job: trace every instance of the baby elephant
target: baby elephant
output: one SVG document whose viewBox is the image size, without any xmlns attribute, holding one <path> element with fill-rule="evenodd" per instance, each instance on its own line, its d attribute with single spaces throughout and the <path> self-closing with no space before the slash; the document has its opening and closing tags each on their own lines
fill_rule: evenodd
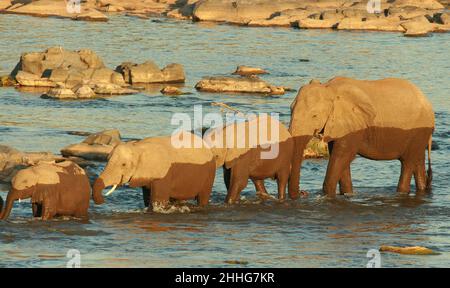
<svg viewBox="0 0 450 288">
<path fill-rule="evenodd" d="M 274 118 L 266 115 L 259 115 L 242 122 L 236 122 L 226 126 L 213 129 L 205 133 L 204 140 L 210 147 L 215 157 L 217 168 L 223 166 L 224 168 L 224 178 L 228 193 L 226 199 L 227 203 L 232 204 L 238 199 L 241 192 L 247 185 L 249 178 L 253 181 L 260 197 L 265 198 L 270 198 L 264 187 L 264 179 L 269 178 L 277 179 L 279 200 L 284 200 L 286 187 L 290 176 L 292 156 L 294 149 L 294 143 L 286 127 Z M 294 193 L 289 195 L 291 199 L 295 199 L 299 197 L 298 193 Z"/>
<path fill-rule="evenodd" d="M 114 186 L 106 195 L 111 194 L 117 186 L 129 183 L 129 187 L 142 187 L 145 206 L 151 209 L 167 205 L 170 199 L 182 200 L 197 199 L 198 205 L 203 206 L 208 204 L 215 176 L 215 165 L 212 153 L 204 144 L 202 138 L 188 132 L 180 132 L 172 136 L 147 138 L 139 141 L 132 141 L 118 145 L 110 154 L 108 162 L 104 170 L 95 182 L 93 188 L 93 197 L 96 204 L 101 204 L 105 201 L 102 193 L 103 189 L 110 186 Z"/>
<path fill-rule="evenodd" d="M 88 216 L 88 212 L 91 190 L 89 180 L 83 169 L 73 162 L 67 161 L 57 163 L 41 163 L 19 171 L 13 178 L 11 182 L 11 189 L 8 193 L 4 210 L 0 197 L 0 219 L 7 219 L 16 200 L 31 198 L 32 208 L 34 217 L 42 217 L 42 220 L 46 220 L 51 219 L 56 216 L 71 216 L 85 218 Z"/>
</svg>

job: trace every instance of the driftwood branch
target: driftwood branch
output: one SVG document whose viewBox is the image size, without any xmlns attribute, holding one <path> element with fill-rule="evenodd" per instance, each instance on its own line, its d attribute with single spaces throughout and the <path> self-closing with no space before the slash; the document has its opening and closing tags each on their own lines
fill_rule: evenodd
<svg viewBox="0 0 450 288">
<path fill-rule="evenodd" d="M 239 111 L 239 110 L 232 107 L 222 102 L 214 102 L 210 105 L 213 106 L 221 107 L 221 112 L 224 112 L 224 109 L 227 109 L 234 112 L 238 114 L 244 115 L 245 114 Z"/>
</svg>

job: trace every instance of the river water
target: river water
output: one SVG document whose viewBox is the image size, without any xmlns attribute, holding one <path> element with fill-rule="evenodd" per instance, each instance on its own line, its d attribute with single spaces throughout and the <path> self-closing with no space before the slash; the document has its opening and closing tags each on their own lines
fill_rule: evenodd
<svg viewBox="0 0 450 288">
<path fill-rule="evenodd" d="M 220 170 L 217 174 L 210 207 L 203 209 L 192 208 L 190 213 L 157 214 L 144 212 L 140 190 L 123 187 L 109 197 L 103 206 L 90 206 L 90 221 L 60 219 L 46 222 L 31 219 L 30 202 L 16 203 L 8 222 L 0 222 L 0 267 L 66 267 L 66 252 L 71 248 L 81 251 L 81 267 L 365 267 L 368 260 L 366 254 L 369 249 L 377 249 L 382 245 L 425 246 L 440 253 L 432 256 L 410 256 L 381 253 L 382 267 L 437 267 L 450 265 L 450 204 L 448 155 L 450 147 L 449 54 L 450 34 L 438 34 L 425 38 L 407 38 L 398 33 L 345 32 L 275 28 L 245 28 L 223 25 L 201 24 L 163 19 L 144 20 L 122 16 L 111 17 L 109 23 L 93 23 L 4 15 L 0 15 L 0 74 L 8 74 L 14 67 L 22 52 L 41 51 L 51 46 L 62 46 L 67 49 L 90 48 L 97 52 L 111 69 L 124 61 L 142 62 L 151 59 L 161 66 L 174 62 L 183 64 L 188 77 L 184 90 L 193 94 L 179 97 L 160 96 L 157 89 L 136 95 L 77 102 L 62 102 L 40 99 L 38 93 L 28 93 L 9 88 L 0 88 L 0 143 L 26 151 L 50 151 L 56 153 L 64 146 L 82 141 L 82 137 L 70 135 L 66 131 L 98 131 L 110 128 L 119 128 L 123 137 L 136 138 L 169 134 L 175 128 L 169 124 L 173 112 L 193 113 L 193 105 L 203 105 L 204 112 L 219 112 L 210 102 L 224 102 L 244 112 L 279 112 L 283 121 L 289 122 L 289 106 L 296 94 L 292 92 L 280 97 L 266 97 L 251 95 L 197 93 L 193 87 L 202 76 L 230 74 L 239 65 L 254 65 L 268 70 L 270 74 L 263 77 L 269 82 L 297 89 L 314 78 L 324 81 L 338 75 L 367 79 L 390 77 L 404 77 L 416 83 L 432 101 L 436 114 L 435 149 L 432 154 L 434 175 L 433 192 L 427 196 L 401 195 L 395 192 L 400 170 L 399 161 L 378 162 L 357 158 L 352 165 L 352 173 L 356 194 L 351 197 L 340 196 L 333 200 L 322 197 L 321 187 L 326 169 L 327 160 L 310 160 L 303 163 L 301 186 L 310 193 L 308 198 L 282 204 L 274 202 L 258 203 L 251 185 L 241 194 L 245 197 L 241 204 L 228 207 L 222 204 L 226 193 Z M 102 171 L 103 163 L 87 170 L 93 177 Z M 275 181 L 266 181 L 269 192 L 276 195 Z M 7 191 L 3 189 L 0 193 L 5 199 Z"/>
</svg>

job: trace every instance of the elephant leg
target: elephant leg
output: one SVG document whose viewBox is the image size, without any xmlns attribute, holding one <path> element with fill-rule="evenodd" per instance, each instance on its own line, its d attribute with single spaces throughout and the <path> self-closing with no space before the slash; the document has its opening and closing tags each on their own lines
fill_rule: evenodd
<svg viewBox="0 0 450 288">
<path fill-rule="evenodd" d="M 227 191 L 229 190 L 230 186 L 231 170 L 232 169 L 228 169 L 224 167 L 226 166 L 223 166 L 223 173 L 224 181 Z"/>
<path fill-rule="evenodd" d="M 284 170 L 279 172 L 277 175 L 278 196 L 279 201 L 284 201 L 286 198 L 286 190 L 287 184 L 289 180 L 289 169 L 284 169 Z"/>
<path fill-rule="evenodd" d="M 335 197 L 336 193 L 336 187 L 346 169 L 349 169 L 350 164 L 355 157 L 357 152 L 355 147 L 345 139 L 341 139 L 341 141 L 334 141 L 332 146 L 332 150 L 328 164 L 327 170 L 325 178 L 323 185 L 323 192 L 329 196 Z M 351 187 L 351 179 L 346 179 L 350 181 L 344 184 Z M 350 141 L 355 141 L 355 139 L 350 139 Z"/>
<path fill-rule="evenodd" d="M 52 219 L 56 216 L 57 212 L 56 207 L 49 201 L 44 200 L 44 201 L 42 204 L 42 220 L 48 220 Z"/>
<path fill-rule="evenodd" d="M 210 174 L 206 178 L 203 186 L 201 191 L 200 192 L 197 197 L 197 200 L 198 206 L 205 206 L 209 204 L 209 201 L 215 177 L 215 172 L 214 167 L 212 167 L 211 172 L 206 174 L 206 175 Z"/>
<path fill-rule="evenodd" d="M 271 198 L 271 197 L 267 191 L 264 184 L 264 180 L 256 180 L 252 179 L 252 181 L 255 187 L 256 191 L 256 195 L 262 200 L 266 200 Z"/>
<path fill-rule="evenodd" d="M 416 188 L 416 192 L 421 192 L 426 191 L 427 181 L 427 177 L 425 169 L 425 154 L 422 155 L 424 156 L 420 158 L 415 166 L 413 174 L 414 176 Z"/>
<path fill-rule="evenodd" d="M 249 176 L 247 171 L 245 171 L 244 166 L 246 165 L 235 165 L 231 170 L 231 175 L 230 188 L 228 189 L 228 193 L 226 199 L 226 203 L 231 204 L 232 204 L 238 199 L 241 192 L 247 185 Z"/>
<path fill-rule="evenodd" d="M 32 202 L 32 209 L 33 217 L 42 217 L 42 205 L 43 204 L 39 203 L 34 202 L 33 204 Z"/>
<path fill-rule="evenodd" d="M 401 173 L 397 189 L 397 192 L 405 193 L 409 193 L 410 191 L 410 185 L 412 176 L 414 169 L 414 164 L 409 163 L 409 161 L 401 160 Z"/>
<path fill-rule="evenodd" d="M 340 194 L 342 195 L 347 194 L 353 194 L 353 190 L 351 176 L 351 171 L 350 164 L 342 173 L 341 177 L 339 181 Z"/>
<path fill-rule="evenodd" d="M 149 207 L 150 203 L 150 199 L 151 191 L 150 186 L 144 186 L 143 185 L 142 190 L 144 205 L 145 207 Z"/>
<path fill-rule="evenodd" d="M 151 188 L 151 193 L 150 197 L 152 205 L 148 207 L 148 211 L 153 211 L 154 208 L 159 207 L 166 207 L 169 202 L 170 198 L 170 192 L 171 188 L 170 183 L 167 182 L 169 181 L 165 181 L 162 179 L 158 179 L 160 180 L 156 180 L 152 181 Z"/>
</svg>

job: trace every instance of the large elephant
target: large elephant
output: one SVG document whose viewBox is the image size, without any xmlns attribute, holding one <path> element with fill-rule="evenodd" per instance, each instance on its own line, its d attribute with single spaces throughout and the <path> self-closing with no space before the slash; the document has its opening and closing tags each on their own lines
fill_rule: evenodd
<svg viewBox="0 0 450 288">
<path fill-rule="evenodd" d="M 180 200 L 197 199 L 198 205 L 203 206 L 208 204 L 215 176 L 215 164 L 212 153 L 204 144 L 202 138 L 188 132 L 180 132 L 172 136 L 147 138 L 139 141 L 133 141 L 117 145 L 109 156 L 109 160 L 104 170 L 96 180 L 93 187 L 93 196 L 95 204 L 101 204 L 105 201 L 102 192 L 106 187 L 113 186 L 107 195 L 113 192 L 117 186 L 129 183 L 129 187 L 143 187 L 144 205 L 153 208 L 157 206 L 164 206 L 172 199 Z"/>
<path fill-rule="evenodd" d="M 33 217 L 40 217 L 44 220 L 51 219 L 56 216 L 72 216 L 82 218 L 86 218 L 88 215 L 91 187 L 84 170 L 75 163 L 68 161 L 57 163 L 48 163 L 42 162 L 38 164 L 19 171 L 13 178 L 11 182 L 11 187 L 6 200 L 5 208 L 1 210 L 0 219 L 7 219 L 13 207 L 14 201 L 24 199 L 31 198 Z"/>
<path fill-rule="evenodd" d="M 372 160 L 391 160 L 398 159 L 401 163 L 401 174 L 397 190 L 401 192 L 409 192 L 412 175 L 414 175 L 418 191 L 426 190 L 431 184 L 431 137 L 434 130 L 434 113 L 431 104 L 420 90 L 414 85 L 408 81 L 394 78 L 370 81 L 366 80 L 358 80 L 342 77 L 336 77 L 323 84 L 315 80 L 302 87 L 291 106 L 291 114 L 290 131 L 296 146 L 291 177 L 289 186 L 293 193 L 299 190 L 300 169 L 303 151 L 308 141 L 315 135 L 321 134 L 329 145 L 330 157 L 326 174 L 323 185 L 323 190 L 327 195 L 335 196 L 337 183 L 339 183 L 341 193 L 353 193 L 352 187 L 350 165 L 355 156 L 359 155 Z M 428 144 L 428 161 L 428 178 L 425 172 L 425 151 Z"/>
<path fill-rule="evenodd" d="M 226 199 L 227 203 L 232 204 L 238 199 L 241 192 L 247 185 L 250 178 L 252 180 L 260 197 L 265 198 L 269 197 L 264 185 L 264 179 L 269 178 L 273 178 L 277 180 L 278 188 L 278 196 L 279 200 L 285 200 L 285 193 L 291 170 L 291 164 L 294 148 L 294 143 L 286 127 L 274 118 L 266 115 L 259 115 L 245 121 L 235 122 L 223 127 L 219 127 L 206 132 L 204 138 L 212 150 L 216 160 L 216 168 L 223 167 L 224 171 L 224 181 L 228 191 Z M 294 199 L 298 198 L 299 193 L 290 193 L 290 198 Z"/>
</svg>

